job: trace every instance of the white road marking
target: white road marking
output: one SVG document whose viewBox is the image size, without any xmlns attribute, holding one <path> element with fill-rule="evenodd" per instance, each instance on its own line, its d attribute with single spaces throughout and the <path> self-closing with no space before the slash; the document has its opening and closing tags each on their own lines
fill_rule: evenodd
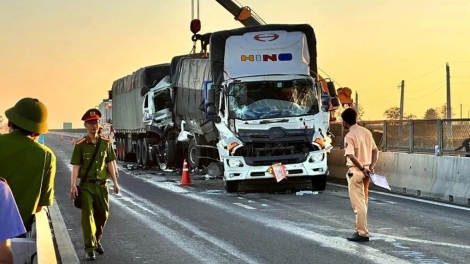
<svg viewBox="0 0 470 264">
<path fill-rule="evenodd" d="M 134 193 L 122 189 L 125 203 L 121 201 L 115 201 L 113 198 L 112 201 L 117 203 L 128 212 L 144 222 L 148 227 L 156 231 L 196 258 L 204 263 L 220 263 L 225 258 L 223 253 L 219 254 L 210 247 L 201 246 L 200 240 L 203 239 L 226 252 L 236 258 L 241 260 L 245 263 L 262 263 L 261 260 L 250 257 L 232 245 L 225 242 L 203 231 L 194 224 L 179 217 L 172 212 L 154 204 L 150 201 L 145 199 Z M 158 218 L 164 217 L 180 225 L 195 235 L 190 237 L 182 235 L 181 229 L 175 230 L 165 225 L 159 223 Z M 136 208 L 146 212 L 148 216 L 140 214 Z"/>
<path fill-rule="evenodd" d="M 318 233 L 296 226 L 296 223 L 291 223 L 288 221 L 280 221 L 255 214 L 247 214 L 247 212 L 241 212 L 232 208 L 228 207 L 224 204 L 208 197 L 202 197 L 194 193 L 189 193 L 184 196 L 214 206 L 243 218 L 253 221 L 271 228 L 283 231 L 292 235 L 312 241 L 325 247 L 329 247 L 339 251 L 357 256 L 376 263 L 384 263 L 383 260 L 387 260 L 391 263 L 411 263 L 411 262 L 398 258 L 371 247 L 360 244 L 348 242 L 345 238 L 335 237 L 325 235 Z M 145 181 L 159 188 L 165 189 L 165 185 L 160 185 L 160 182 L 153 182 L 152 180 L 141 178 Z"/>
<path fill-rule="evenodd" d="M 240 203 L 233 203 L 233 204 L 244 208 L 247 209 L 255 210 L 256 208 L 250 206 Z"/>
<path fill-rule="evenodd" d="M 439 206 L 444 207 L 462 210 L 466 211 L 470 211 L 470 208 L 462 206 L 449 204 L 444 203 L 440 202 L 426 200 L 418 198 L 409 197 L 396 194 L 383 192 L 371 190 L 369 190 L 370 193 L 374 193 L 386 196 L 394 197 L 403 199 L 408 200 L 410 200 L 423 203 L 431 204 Z M 347 188 L 347 186 L 331 183 L 327 183 L 330 185 L 340 187 Z"/>
</svg>

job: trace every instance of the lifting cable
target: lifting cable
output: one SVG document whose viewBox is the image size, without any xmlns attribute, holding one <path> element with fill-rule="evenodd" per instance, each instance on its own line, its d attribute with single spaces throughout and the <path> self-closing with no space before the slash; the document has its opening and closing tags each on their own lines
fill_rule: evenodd
<svg viewBox="0 0 470 264">
<path fill-rule="evenodd" d="M 193 34 L 193 36 L 191 38 L 193 42 L 193 46 L 191 51 L 190 54 L 194 54 L 196 51 L 196 42 L 199 38 L 201 36 L 197 34 L 201 29 L 201 22 L 199 18 L 199 0 L 196 0 L 196 19 L 194 16 L 195 7 L 194 4 L 194 0 L 192 0 L 191 3 L 191 18 L 190 29 Z"/>
</svg>

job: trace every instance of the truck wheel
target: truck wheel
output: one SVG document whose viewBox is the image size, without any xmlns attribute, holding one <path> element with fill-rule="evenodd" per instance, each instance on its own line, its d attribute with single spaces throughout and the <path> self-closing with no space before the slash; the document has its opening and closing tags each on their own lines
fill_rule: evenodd
<svg viewBox="0 0 470 264">
<path fill-rule="evenodd" d="M 137 163 L 138 165 L 142 165 L 142 144 L 143 142 L 140 138 L 137 142 L 136 149 L 136 157 Z"/>
<path fill-rule="evenodd" d="M 195 169 L 199 166 L 199 162 L 200 150 L 198 147 L 195 139 L 192 139 L 189 144 L 188 151 L 188 164 L 191 169 Z"/>
<path fill-rule="evenodd" d="M 230 193 L 237 192 L 238 190 L 238 181 L 225 181 L 224 179 L 224 186 L 226 191 Z"/>
<path fill-rule="evenodd" d="M 119 150 L 120 160 L 122 161 L 126 161 L 125 156 L 126 151 L 125 144 L 125 139 L 121 138 L 122 139 L 119 139 L 120 146 Z"/>
<path fill-rule="evenodd" d="M 173 140 L 169 140 L 165 141 L 164 160 L 167 167 L 174 167 L 175 165 L 175 145 Z"/>
<path fill-rule="evenodd" d="M 141 152 L 142 164 L 145 167 L 153 165 L 150 159 L 150 155 L 151 155 L 149 152 L 149 143 L 150 145 L 149 139 L 145 138 L 147 139 L 143 139 L 142 144 Z"/>
<path fill-rule="evenodd" d="M 129 157 L 127 151 L 126 144 L 127 140 L 126 138 L 122 138 L 121 141 L 121 155 L 122 161 L 129 161 Z"/>
<path fill-rule="evenodd" d="M 325 175 L 321 175 L 319 176 L 315 176 L 311 177 L 312 185 L 312 190 L 315 191 L 324 191 L 326 188 L 326 182 L 327 176 Z"/>
<path fill-rule="evenodd" d="M 118 161 L 122 161 L 121 154 L 121 139 L 116 139 L 116 158 Z"/>
</svg>

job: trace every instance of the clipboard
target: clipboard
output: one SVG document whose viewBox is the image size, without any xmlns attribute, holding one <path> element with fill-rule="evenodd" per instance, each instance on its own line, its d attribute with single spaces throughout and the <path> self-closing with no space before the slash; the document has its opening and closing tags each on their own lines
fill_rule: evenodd
<svg viewBox="0 0 470 264">
<path fill-rule="evenodd" d="M 391 189 L 387 181 L 386 177 L 381 175 L 375 174 L 371 174 L 370 177 L 371 181 L 377 186 L 388 190 L 391 191 Z"/>
</svg>

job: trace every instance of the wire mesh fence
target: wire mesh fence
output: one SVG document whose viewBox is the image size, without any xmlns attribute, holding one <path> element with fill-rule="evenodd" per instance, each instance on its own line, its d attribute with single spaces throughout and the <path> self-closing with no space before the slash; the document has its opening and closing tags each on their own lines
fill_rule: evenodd
<svg viewBox="0 0 470 264">
<path fill-rule="evenodd" d="M 455 155 L 462 154 L 462 151 L 456 151 L 455 149 L 463 145 L 465 140 L 470 138 L 470 119 L 437 119 L 433 120 L 394 120 L 372 121 L 362 121 L 358 124 L 370 130 L 380 151 L 408 152 L 409 153 L 425 153 L 441 155 Z M 348 130 L 344 128 L 340 122 L 335 122 L 330 124 L 330 130 L 335 137 L 332 143 L 335 148 L 342 149 L 344 144 L 344 136 L 347 134 Z M 470 146 L 466 146 L 463 151 L 470 148 Z"/>
</svg>

